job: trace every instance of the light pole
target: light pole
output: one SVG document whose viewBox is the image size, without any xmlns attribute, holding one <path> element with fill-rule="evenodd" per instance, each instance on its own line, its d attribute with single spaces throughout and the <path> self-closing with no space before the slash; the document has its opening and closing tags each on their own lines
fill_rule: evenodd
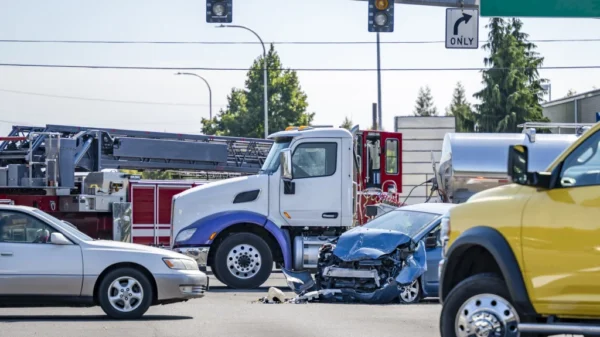
<svg viewBox="0 0 600 337">
<path fill-rule="evenodd" d="M 254 31 L 247 27 L 239 25 L 225 25 L 221 25 L 216 28 L 239 28 L 247 30 L 254 34 L 259 40 L 261 44 L 263 49 L 264 71 L 264 122 L 265 140 L 268 136 L 268 90 L 267 85 L 268 87 L 267 76 L 267 55 L 265 46 L 263 41 L 259 35 Z"/>
<path fill-rule="evenodd" d="M 548 84 L 543 84 L 541 85 L 542 89 L 548 92 L 548 101 L 549 101 L 553 100 L 551 98 L 551 83 L 546 83 Z"/>
<path fill-rule="evenodd" d="M 209 92 L 209 117 L 211 121 L 212 119 L 212 91 L 210 85 L 206 79 L 201 76 L 194 73 L 180 72 L 179 72 L 174 75 L 187 75 L 194 76 L 199 78 L 205 82 L 208 88 Z"/>
</svg>

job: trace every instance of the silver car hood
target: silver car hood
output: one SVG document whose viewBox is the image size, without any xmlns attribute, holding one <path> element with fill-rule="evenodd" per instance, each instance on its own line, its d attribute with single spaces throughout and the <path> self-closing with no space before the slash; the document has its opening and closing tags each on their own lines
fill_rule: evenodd
<svg viewBox="0 0 600 337">
<path fill-rule="evenodd" d="M 191 259 L 189 257 L 179 253 L 166 249 L 143 245 L 131 243 L 122 242 L 118 241 L 100 240 L 93 241 L 86 241 L 86 249 L 91 250 L 100 250 L 121 251 L 131 253 L 140 253 L 158 255 L 165 257 L 172 258 L 178 258 Z"/>
</svg>

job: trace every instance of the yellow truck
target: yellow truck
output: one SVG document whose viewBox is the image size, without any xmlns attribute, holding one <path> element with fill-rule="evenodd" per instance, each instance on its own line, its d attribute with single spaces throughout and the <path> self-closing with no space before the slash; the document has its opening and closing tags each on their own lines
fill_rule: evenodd
<svg viewBox="0 0 600 337">
<path fill-rule="evenodd" d="M 530 172 L 527 145 L 514 145 L 509 147 L 507 170 L 512 183 L 477 193 L 466 202 L 453 208 L 442 220 L 443 259 L 440 263 L 440 300 L 443 304 L 440 319 L 440 332 L 442 337 L 491 336 L 497 337 L 520 336 L 547 336 L 561 334 L 572 334 L 588 336 L 600 335 L 600 123 L 586 131 L 554 160 L 544 172 Z"/>
</svg>

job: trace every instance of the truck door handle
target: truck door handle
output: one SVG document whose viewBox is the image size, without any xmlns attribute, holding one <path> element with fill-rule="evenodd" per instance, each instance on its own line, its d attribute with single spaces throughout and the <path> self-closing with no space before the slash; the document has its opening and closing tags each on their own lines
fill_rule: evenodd
<svg viewBox="0 0 600 337">
<path fill-rule="evenodd" d="M 327 212 L 322 214 L 322 218 L 331 219 L 336 219 L 338 217 L 338 213 L 336 212 Z"/>
<path fill-rule="evenodd" d="M 8 257 L 13 256 L 13 253 L 11 252 L 2 252 L 1 251 L 0 256 L 4 257 Z"/>
</svg>

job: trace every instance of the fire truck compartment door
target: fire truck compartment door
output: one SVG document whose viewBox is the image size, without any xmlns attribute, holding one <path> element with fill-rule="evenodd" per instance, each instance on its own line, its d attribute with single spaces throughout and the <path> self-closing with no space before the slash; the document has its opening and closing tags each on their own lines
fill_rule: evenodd
<svg viewBox="0 0 600 337">
<path fill-rule="evenodd" d="M 342 159 L 341 139 L 336 138 L 309 138 L 294 144 L 292 150 L 292 170 L 293 178 L 291 183 L 280 180 L 280 210 L 281 216 L 290 226 L 341 226 L 342 212 L 342 163 L 346 163 Z M 285 188 L 285 184 L 293 184 L 295 188 Z"/>
</svg>

